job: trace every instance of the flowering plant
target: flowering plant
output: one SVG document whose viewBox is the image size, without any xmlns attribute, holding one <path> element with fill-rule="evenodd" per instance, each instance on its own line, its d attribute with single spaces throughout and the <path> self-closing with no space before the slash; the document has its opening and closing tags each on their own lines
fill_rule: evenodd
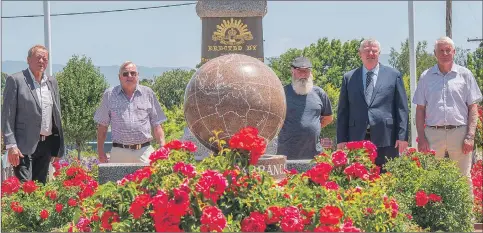
<svg viewBox="0 0 483 233">
<path fill-rule="evenodd" d="M 478 160 L 473 166 L 471 170 L 471 176 L 473 192 L 474 202 L 474 211 L 476 222 L 480 222 L 479 223 L 483 222 L 483 168 L 483 160 Z"/>
<path fill-rule="evenodd" d="M 478 108 L 478 120 L 476 130 L 475 140 L 474 142 L 477 147 L 481 150 L 483 150 L 483 106 L 479 105 Z"/>
<path fill-rule="evenodd" d="M 457 167 L 455 162 L 449 159 L 437 159 L 434 155 L 434 151 L 426 153 L 417 152 L 414 148 L 410 148 L 407 152 L 398 159 L 390 160 L 385 166 L 388 172 L 392 174 L 395 179 L 389 183 L 389 189 L 400 202 L 401 211 L 412 215 L 414 221 L 424 228 L 428 228 L 432 231 L 453 231 L 464 232 L 473 230 L 472 219 L 472 203 L 468 178 L 461 175 Z"/>
<path fill-rule="evenodd" d="M 416 162 L 408 156 L 401 158 L 401 170 L 380 174 L 379 167 L 375 166 L 376 148 L 370 141 L 348 143 L 346 148 L 329 154 L 323 153 L 314 158 L 313 168 L 305 172 L 286 171 L 286 179 L 278 180 L 253 166 L 264 152 L 266 144 L 255 128 L 248 127 L 241 130 L 226 143 L 216 139 L 220 149 L 218 154 L 209 157 L 200 162 L 194 160 L 195 145 L 188 141 L 171 141 L 151 154 L 150 165 L 126 176 L 117 182 L 110 182 L 98 186 L 84 170 L 72 165 L 60 168 L 55 181 L 44 186 L 37 187 L 28 182 L 22 185 L 13 179 L 2 184 L 5 195 L 1 202 L 4 209 L 2 231 L 50 231 L 97 232 L 114 231 L 131 232 L 164 231 L 174 232 L 183 231 L 277 232 L 312 231 L 322 232 L 395 231 L 425 231 L 415 223 L 428 225 L 423 219 L 441 219 L 446 221 L 446 214 L 453 221 L 457 219 L 464 222 L 450 229 L 465 230 L 466 214 L 460 204 L 453 202 L 457 198 L 465 204 L 465 195 L 454 188 L 464 188 L 461 181 L 454 177 L 454 167 L 446 169 L 446 163 L 437 164 L 422 155 L 417 155 L 421 169 L 441 168 L 449 175 L 417 173 L 409 169 L 419 168 Z M 418 179 L 400 194 L 402 185 L 401 181 L 408 180 L 407 170 L 419 175 L 428 175 L 432 180 L 424 181 Z M 446 212 L 434 210 L 433 206 L 444 207 Z M 446 190 L 445 182 L 455 182 Z"/>
<path fill-rule="evenodd" d="M 31 181 L 21 183 L 15 176 L 9 178 L 2 183 L 2 230 L 11 231 L 27 232 L 36 231 L 50 231 L 62 226 L 67 222 L 71 221 L 72 218 L 81 211 L 80 207 L 85 199 L 91 196 L 96 190 L 98 186 L 97 182 L 81 167 L 76 162 L 69 165 L 56 162 L 54 165 L 56 171 L 54 175 L 56 179 L 44 185 Z"/>
<path fill-rule="evenodd" d="M 94 231 L 144 231 L 233 231 L 388 231 L 421 230 L 405 215 L 399 212 L 397 201 L 386 192 L 385 185 L 373 163 L 375 148 L 370 142 L 361 142 L 360 146 L 355 144 L 346 154 L 347 163 L 343 162 L 342 150 L 331 155 L 334 159 L 327 160 L 329 156 L 323 154 L 317 158 L 314 168 L 304 173 L 298 174 L 293 171 L 287 172 L 287 179 L 278 182 L 266 173 L 257 169 L 253 166 L 264 152 L 265 144 L 255 128 L 248 127 L 241 130 L 226 143 L 218 141 L 218 145 L 229 145 L 220 149 L 218 156 L 211 156 L 198 163 L 194 161 L 193 153 L 196 148 L 191 142 L 172 141 L 152 154 L 150 166 L 143 168 L 115 183 L 111 182 L 100 186 L 97 192 L 84 202 L 84 211 L 65 226 L 65 230 L 80 231 L 87 229 Z"/>
</svg>

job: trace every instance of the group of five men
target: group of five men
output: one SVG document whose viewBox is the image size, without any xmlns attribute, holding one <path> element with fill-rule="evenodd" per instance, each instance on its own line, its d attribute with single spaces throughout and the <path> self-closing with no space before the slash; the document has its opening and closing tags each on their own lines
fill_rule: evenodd
<svg viewBox="0 0 483 233">
<path fill-rule="evenodd" d="M 49 58 L 47 48 L 38 44 L 30 49 L 27 56 L 28 69 L 7 77 L 2 110 L 2 131 L 8 154 L 8 161 L 14 168 L 14 173 L 21 181 L 35 180 L 46 183 L 49 163 L 57 160 L 64 155 L 64 148 L 59 91 L 56 79 L 45 74 Z M 396 157 L 407 149 L 409 119 L 408 100 L 400 71 L 379 63 L 380 45 L 377 40 L 369 39 L 361 42 L 359 53 L 363 65 L 344 74 L 340 91 L 337 113 L 337 149 L 343 149 L 346 143 L 351 141 L 370 140 L 377 146 L 378 156 L 375 163 L 381 167 L 388 159 Z M 434 52 L 438 63 L 422 73 L 413 100 L 417 105 L 416 120 L 419 139 L 417 148 L 421 151 L 436 150 L 436 157 L 443 157 L 447 150 L 451 159 L 457 160 L 461 173 L 469 176 L 471 161 L 469 154 L 473 148 L 477 117 L 477 103 L 482 100 L 482 95 L 474 77 L 469 70 L 454 63 L 455 47 L 453 41 L 446 36 L 436 40 Z M 111 126 L 113 146 L 109 162 L 124 163 L 149 162 L 149 156 L 154 150 L 150 143 L 154 138 L 161 147 L 166 143 L 162 125 L 167 119 L 152 89 L 139 84 L 139 74 L 135 64 L 129 61 L 122 64 L 119 71 L 120 85 L 108 89 L 104 92 L 101 103 L 93 118 L 98 126 L 97 136 L 99 161 L 103 163 L 108 162 L 104 147 L 107 130 Z M 314 85 L 311 62 L 306 57 L 298 57 L 291 63 L 292 83 L 284 87 L 286 97 L 287 111 L 285 122 L 278 136 L 277 154 L 286 155 L 288 159 L 312 159 L 323 150 L 320 141 L 320 130 L 333 121 L 332 105 L 324 90 Z"/>
</svg>

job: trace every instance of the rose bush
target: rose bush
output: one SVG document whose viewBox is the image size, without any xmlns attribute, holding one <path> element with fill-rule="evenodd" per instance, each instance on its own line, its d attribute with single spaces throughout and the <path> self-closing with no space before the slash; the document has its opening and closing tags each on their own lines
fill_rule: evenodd
<svg viewBox="0 0 483 233">
<path fill-rule="evenodd" d="M 318 155 L 314 159 L 312 168 L 306 172 L 286 171 L 286 178 L 278 181 L 266 173 L 257 169 L 253 166 L 265 151 L 265 141 L 259 137 L 257 129 L 249 127 L 241 130 L 227 142 L 218 139 L 219 153 L 195 163 L 193 152 L 197 149 L 193 143 L 174 140 L 152 153 L 150 165 L 133 173 L 116 182 L 111 182 L 98 186 L 85 171 L 74 165 L 60 168 L 55 181 L 44 186 L 35 186 L 30 183 L 20 184 L 13 179 L 2 183 L 3 231 L 50 231 L 89 232 L 119 231 L 127 232 L 166 231 L 172 232 L 183 231 L 275 232 L 312 231 L 320 232 L 397 231 L 426 231 L 415 223 L 427 228 L 428 224 L 420 219 L 460 220 L 464 222 L 467 213 L 459 213 L 465 209 L 454 203 L 455 195 L 462 194 L 453 188 L 464 187 L 454 174 L 455 168 L 443 163 L 435 165 L 422 154 L 417 162 L 426 169 L 440 167 L 449 175 L 431 174 L 412 170 L 413 174 L 428 175 L 428 182 L 417 179 L 406 188 L 402 183 L 407 178 L 405 172 L 417 166 L 416 160 L 406 156 L 400 159 L 403 168 L 380 175 L 380 168 L 374 165 L 376 147 L 369 141 L 347 143 L 347 149 Z M 467 230 L 462 223 L 450 229 Z M 451 183 L 449 190 L 443 189 L 442 184 Z M 465 195 L 458 197 L 465 203 Z M 446 212 L 436 210 L 443 206 Z M 456 205 L 454 209 L 449 208 L 450 204 Z M 442 181 L 433 180 L 436 176 Z"/>
<path fill-rule="evenodd" d="M 474 200 L 474 209 L 475 218 L 476 222 L 481 223 L 483 222 L 483 168 L 483 160 L 478 160 L 473 166 L 471 170 L 472 184 Z"/>
<path fill-rule="evenodd" d="M 55 163 L 56 172 L 54 173 L 55 179 L 45 185 L 39 184 L 33 181 L 29 181 L 22 184 L 16 177 L 10 177 L 2 183 L 2 231 L 18 232 L 47 231 L 52 231 L 64 225 L 82 212 L 81 206 L 83 201 L 94 193 L 98 186 L 97 182 L 81 167 L 79 163 L 74 162 L 69 165 L 65 163 Z"/>
<path fill-rule="evenodd" d="M 448 159 L 438 159 L 434 156 L 434 152 L 424 153 L 416 152 L 415 148 L 411 148 L 405 154 L 398 159 L 395 159 L 388 162 L 385 167 L 389 173 L 394 177 L 393 182 L 388 183 L 389 192 L 394 195 L 399 202 L 401 211 L 412 215 L 415 222 L 422 227 L 430 229 L 431 231 L 458 232 L 469 232 L 473 230 L 472 217 L 473 217 L 472 210 L 473 202 L 471 198 L 471 192 L 468 178 L 461 176 L 455 162 Z"/>
</svg>

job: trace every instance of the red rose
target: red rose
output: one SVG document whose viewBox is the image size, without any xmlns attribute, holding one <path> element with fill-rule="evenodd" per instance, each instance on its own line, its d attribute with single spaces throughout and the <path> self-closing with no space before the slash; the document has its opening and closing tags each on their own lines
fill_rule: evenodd
<svg viewBox="0 0 483 233">
<path fill-rule="evenodd" d="M 328 190 L 338 190 L 339 188 L 338 184 L 336 182 L 332 181 L 327 181 L 323 186 Z"/>
<path fill-rule="evenodd" d="M 352 142 L 347 142 L 346 144 L 346 148 L 350 150 L 355 150 L 364 148 L 364 146 L 363 141 L 350 141 Z"/>
<path fill-rule="evenodd" d="M 340 167 L 346 165 L 348 161 L 346 153 L 343 151 L 338 150 L 332 154 L 332 162 L 334 165 L 334 167 Z"/>
<path fill-rule="evenodd" d="M 329 226 L 324 225 L 320 226 L 314 229 L 314 232 L 339 232 L 342 230 L 337 226 Z"/>
<path fill-rule="evenodd" d="M 112 212 L 108 210 L 106 210 L 101 217 L 101 226 L 104 230 L 111 231 L 112 229 L 112 223 L 119 222 L 120 220 L 119 216 L 116 212 Z"/>
<path fill-rule="evenodd" d="M 162 147 L 160 148 L 154 152 L 149 156 L 150 162 L 151 167 L 157 160 L 164 160 L 168 158 L 169 154 L 169 149 L 165 148 L 166 147 Z"/>
<path fill-rule="evenodd" d="M 57 203 L 55 207 L 56 212 L 59 213 L 61 212 L 63 208 L 63 204 L 59 203 Z"/>
<path fill-rule="evenodd" d="M 272 206 L 268 208 L 267 209 L 265 212 L 265 221 L 267 225 L 272 224 L 274 224 L 279 223 L 282 217 L 282 208 L 281 208 L 277 206 Z"/>
<path fill-rule="evenodd" d="M 218 199 L 224 192 L 227 187 L 227 181 L 223 175 L 215 171 L 210 170 L 206 170 L 202 175 L 195 187 L 196 191 L 202 193 L 204 197 L 210 199 L 215 203 L 216 203 Z"/>
<path fill-rule="evenodd" d="M 145 208 L 149 207 L 148 206 L 151 202 L 151 196 L 150 198 L 149 194 L 141 194 L 137 196 L 136 196 L 135 200 L 132 202 L 130 207 L 129 212 L 130 213 L 132 214 L 134 219 L 137 219 L 141 217 L 144 212 Z"/>
<path fill-rule="evenodd" d="M 265 219 L 264 215 L 258 212 L 251 212 L 249 216 L 242 220 L 241 225 L 241 231 L 244 232 L 264 232 L 266 228 Z"/>
<path fill-rule="evenodd" d="M 82 232 L 90 232 L 91 230 L 90 225 L 89 227 L 90 223 L 90 220 L 84 217 L 81 217 L 76 225 L 77 228 Z"/>
<path fill-rule="evenodd" d="M 326 163 L 318 163 L 318 164 L 306 172 L 306 175 L 314 182 L 318 184 L 322 185 L 328 180 L 332 167 L 330 164 Z"/>
<path fill-rule="evenodd" d="M 33 192 L 38 188 L 35 183 L 34 181 L 30 180 L 26 182 L 25 182 L 22 187 L 24 192 L 28 194 Z"/>
<path fill-rule="evenodd" d="M 46 219 L 49 217 L 49 212 L 47 210 L 43 209 L 40 213 L 40 217 L 45 220 Z"/>
<path fill-rule="evenodd" d="M 23 208 L 20 204 L 19 202 L 11 202 L 11 205 L 10 206 L 13 211 L 17 213 L 21 213 L 23 212 Z"/>
<path fill-rule="evenodd" d="M 357 228 L 354 225 L 353 227 L 353 223 L 351 219 L 349 218 L 345 220 L 341 230 L 343 232 L 361 232 L 361 229 Z"/>
<path fill-rule="evenodd" d="M 190 202 L 189 194 L 183 190 L 179 188 L 174 188 L 173 191 L 173 197 L 168 203 L 168 212 L 176 216 L 181 217 L 181 216 L 185 215 L 189 208 Z"/>
<path fill-rule="evenodd" d="M 429 200 L 430 200 L 434 202 L 441 202 L 442 200 L 441 196 L 440 196 L 436 194 L 431 194 L 428 196 Z"/>
<path fill-rule="evenodd" d="M 77 201 L 75 199 L 71 198 L 68 200 L 68 205 L 72 207 L 76 206 L 77 205 Z"/>
<path fill-rule="evenodd" d="M 343 216 L 343 212 L 342 211 L 339 207 L 329 205 L 327 206 L 326 206 L 320 210 L 320 222 L 323 224 L 332 225 L 339 224 L 340 220 Z"/>
<path fill-rule="evenodd" d="M 303 220 L 301 218 L 299 214 L 298 216 L 292 215 L 294 216 L 289 215 L 285 215 L 282 219 L 280 225 L 281 229 L 285 232 L 302 232 L 304 228 Z"/>
<path fill-rule="evenodd" d="M 8 195 L 16 193 L 20 188 L 20 182 L 17 177 L 13 176 L 12 176 L 2 182 L 1 188 L 2 196 L 4 195 Z"/>
<path fill-rule="evenodd" d="M 427 195 L 424 191 L 421 190 L 417 192 L 415 196 L 416 204 L 416 205 L 420 207 L 424 206 L 428 203 L 429 199 Z"/>
<path fill-rule="evenodd" d="M 226 219 L 221 210 L 214 206 L 208 206 L 203 209 L 201 218 L 200 219 L 202 226 L 201 224 L 200 230 L 203 232 L 208 232 L 213 231 L 222 232 L 223 230 L 226 226 Z"/>
<path fill-rule="evenodd" d="M 190 152 L 196 152 L 197 148 L 197 147 L 193 142 L 189 141 L 185 141 L 184 143 L 183 141 L 183 145 L 182 148 L 188 150 Z"/>
<path fill-rule="evenodd" d="M 177 140 L 174 140 L 164 145 L 164 148 L 171 150 L 178 150 L 182 148 L 183 147 L 183 143 L 181 141 Z"/>
</svg>

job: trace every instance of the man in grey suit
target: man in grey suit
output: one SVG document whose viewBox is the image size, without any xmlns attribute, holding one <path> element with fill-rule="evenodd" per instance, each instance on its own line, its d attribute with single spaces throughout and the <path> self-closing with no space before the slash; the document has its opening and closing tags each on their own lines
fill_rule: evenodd
<svg viewBox="0 0 483 233">
<path fill-rule="evenodd" d="M 376 159 L 375 164 L 381 167 L 386 163 L 388 158 L 394 158 L 407 149 L 408 143 L 408 120 L 409 116 L 408 101 L 403 82 L 400 72 L 392 68 L 383 65 L 379 63 L 380 45 L 377 40 L 369 39 L 361 42 L 359 53 L 363 66 L 359 68 L 352 70 L 344 75 L 339 99 L 337 125 L 337 148 L 342 150 L 347 142 L 354 141 L 369 140 L 377 146 L 378 157 Z"/>
<path fill-rule="evenodd" d="M 57 80 L 52 77 L 47 76 L 44 72 L 47 66 L 49 54 L 46 48 L 41 45 L 36 45 L 29 50 L 27 60 L 29 66 L 27 69 L 7 77 L 4 91 L 1 123 L 4 142 L 8 151 L 8 160 L 14 168 L 14 172 L 17 178 L 21 181 L 33 180 L 46 184 L 49 166 L 49 162 L 58 160 L 64 153 L 64 145 L 60 105 L 59 91 Z"/>
</svg>

